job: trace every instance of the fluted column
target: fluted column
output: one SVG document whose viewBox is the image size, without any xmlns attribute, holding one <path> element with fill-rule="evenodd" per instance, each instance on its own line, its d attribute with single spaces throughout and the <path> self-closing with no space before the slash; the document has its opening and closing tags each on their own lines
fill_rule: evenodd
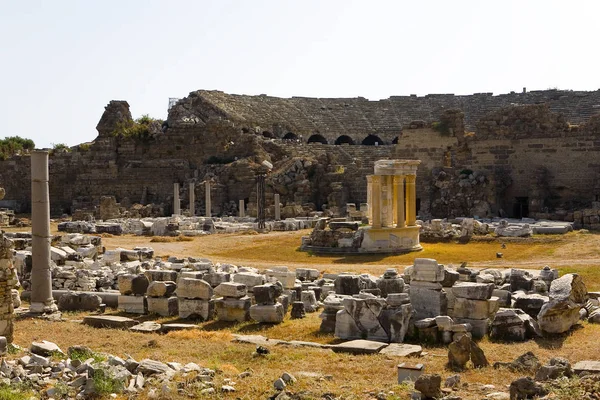
<svg viewBox="0 0 600 400">
<path fill-rule="evenodd" d="M 280 212 L 280 195 L 276 193 L 277 194 L 274 194 L 274 218 L 277 222 L 278 221 L 281 219 Z"/>
<path fill-rule="evenodd" d="M 372 206 L 370 203 L 370 208 L 372 216 L 372 227 L 378 229 L 382 227 L 381 210 L 381 176 L 373 175 L 372 178 L 372 195 L 371 193 Z"/>
<path fill-rule="evenodd" d="M 415 186 L 416 176 L 414 175 L 406 175 L 406 186 L 407 208 L 407 226 L 416 226 L 416 184 Z"/>
<path fill-rule="evenodd" d="M 404 228 L 406 226 L 405 217 L 405 211 L 404 188 L 404 175 L 397 175 L 393 177 L 394 193 L 394 207 L 395 211 L 396 227 L 400 228 Z"/>
<path fill-rule="evenodd" d="M 239 217 L 245 217 L 245 206 L 243 198 L 242 200 L 239 200 Z"/>
</svg>

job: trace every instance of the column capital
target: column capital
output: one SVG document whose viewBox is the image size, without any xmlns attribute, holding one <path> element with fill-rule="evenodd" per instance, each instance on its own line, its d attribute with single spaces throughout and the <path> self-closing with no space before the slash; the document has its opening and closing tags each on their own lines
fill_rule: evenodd
<svg viewBox="0 0 600 400">
<path fill-rule="evenodd" d="M 416 175 L 406 175 L 406 182 L 409 183 L 415 183 L 416 179 Z"/>
<path fill-rule="evenodd" d="M 371 183 L 373 178 L 373 175 L 367 175 L 366 178 L 368 183 Z"/>
<path fill-rule="evenodd" d="M 405 175 L 394 175 L 393 178 L 393 183 L 396 185 L 404 183 Z"/>
<path fill-rule="evenodd" d="M 381 183 L 381 180 L 382 176 L 380 175 L 371 175 L 371 182 L 376 184 Z"/>
</svg>

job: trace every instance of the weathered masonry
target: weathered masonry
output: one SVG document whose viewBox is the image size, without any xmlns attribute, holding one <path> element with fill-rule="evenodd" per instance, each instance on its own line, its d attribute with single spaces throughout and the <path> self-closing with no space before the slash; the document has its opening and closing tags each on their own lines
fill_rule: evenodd
<svg viewBox="0 0 600 400">
<path fill-rule="evenodd" d="M 161 204 L 166 214 L 174 212 L 174 183 L 178 183 L 181 212 L 193 209 L 197 215 L 206 215 L 205 181 L 211 181 L 211 215 L 238 215 L 240 200 L 244 200 L 245 214 L 254 215 L 256 206 L 256 176 L 261 162 L 266 160 L 275 165 L 266 182 L 267 217 L 275 216 L 274 194 L 280 194 L 281 217 L 301 215 L 326 208 L 333 213 L 343 214 L 346 203 L 367 203 L 367 182 L 364 177 L 372 173 L 375 161 L 389 159 L 420 159 L 415 197 L 419 217 L 480 216 L 548 217 L 579 221 L 600 228 L 599 214 L 587 211 L 600 204 L 600 115 L 600 91 L 586 92 L 547 90 L 494 96 L 488 93 L 465 96 L 441 95 L 392 97 L 386 100 L 293 98 L 232 95 L 214 91 L 197 91 L 173 105 L 164 124 L 151 125 L 147 135 L 127 137 L 116 133 L 119 124 L 132 119 L 125 101 L 110 101 L 97 127 L 98 136 L 91 145 L 74 147 L 71 152 L 50 155 L 50 199 L 53 215 L 99 206 L 101 196 L 114 196 L 123 210 L 134 204 Z M 0 177 L 8 195 L 1 204 L 25 212 L 30 211 L 29 155 L 21 155 L 1 162 Z"/>
</svg>

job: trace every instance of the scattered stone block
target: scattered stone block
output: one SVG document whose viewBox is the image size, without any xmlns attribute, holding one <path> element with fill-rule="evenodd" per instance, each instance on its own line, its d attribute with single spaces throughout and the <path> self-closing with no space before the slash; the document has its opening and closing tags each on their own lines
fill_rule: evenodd
<svg viewBox="0 0 600 400">
<path fill-rule="evenodd" d="M 242 322 L 249 320 L 250 318 L 249 310 L 252 304 L 251 298 L 247 296 L 240 298 L 230 298 L 226 297 L 215 300 L 215 308 L 218 319 L 223 321 Z"/>
<path fill-rule="evenodd" d="M 218 296 L 228 297 L 233 298 L 241 298 L 247 295 L 247 290 L 245 284 L 232 282 L 225 282 L 218 285 L 214 290 L 214 294 Z"/>
<path fill-rule="evenodd" d="M 163 297 L 167 298 L 174 294 L 176 287 L 176 283 L 173 281 L 154 281 L 149 284 L 146 294 L 147 296 L 156 298 Z"/>
<path fill-rule="evenodd" d="M 177 296 L 181 298 L 192 299 L 197 299 L 210 300 L 213 295 L 213 289 L 209 283 L 201 279 L 185 278 L 179 278 L 177 282 L 177 287 L 176 292 Z"/>
<path fill-rule="evenodd" d="M 148 311 L 150 313 L 158 314 L 158 315 L 166 317 L 178 315 L 178 301 L 177 297 L 147 297 Z"/>
<path fill-rule="evenodd" d="M 129 330 L 134 332 L 145 333 L 156 333 L 160 332 L 162 327 L 161 324 L 157 323 L 153 321 L 146 321 L 139 324 L 132 326 Z"/>
<path fill-rule="evenodd" d="M 421 355 L 422 351 L 422 347 L 418 345 L 414 345 L 401 343 L 392 343 L 385 347 L 379 353 L 383 354 L 396 357 L 417 357 Z"/>
<path fill-rule="evenodd" d="M 398 384 L 401 384 L 407 381 L 413 382 L 417 380 L 424 372 L 424 364 L 412 364 L 402 363 L 397 366 L 398 374 Z"/>
<path fill-rule="evenodd" d="M 477 300 L 486 300 L 491 298 L 493 294 L 494 284 L 488 283 L 460 282 L 452 286 L 452 291 L 455 297 L 459 298 L 463 298 Z"/>
<path fill-rule="evenodd" d="M 214 301 L 210 300 L 196 299 L 191 299 L 180 297 L 178 297 L 178 314 L 180 318 L 184 319 L 193 318 L 197 318 L 205 321 L 213 319 L 215 311 L 214 306 Z"/>
<path fill-rule="evenodd" d="M 139 314 L 148 314 L 148 308 L 147 301 L 145 296 L 129 296 L 120 295 L 118 298 L 118 310 L 128 313 Z"/>
<path fill-rule="evenodd" d="M 94 315 L 84 317 L 82 322 L 83 324 L 98 328 L 106 328 L 123 329 L 127 329 L 137 324 L 137 321 L 130 318 L 118 316 Z"/>
<path fill-rule="evenodd" d="M 267 323 L 279 323 L 283 321 L 285 313 L 284 314 L 283 306 L 279 303 L 274 304 L 260 305 L 255 305 L 251 306 L 249 310 L 251 319 L 252 319 L 258 322 Z"/>
<path fill-rule="evenodd" d="M 331 346 L 332 350 L 337 353 L 365 354 L 372 354 L 380 352 L 387 344 L 379 342 L 359 339 L 360 340 L 354 340 Z"/>
</svg>

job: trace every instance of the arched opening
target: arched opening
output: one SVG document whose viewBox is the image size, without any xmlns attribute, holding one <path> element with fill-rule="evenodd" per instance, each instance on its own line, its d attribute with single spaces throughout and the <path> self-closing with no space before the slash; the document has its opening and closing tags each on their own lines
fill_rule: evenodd
<svg viewBox="0 0 600 400">
<path fill-rule="evenodd" d="M 346 135 L 342 135 L 338 137 L 335 142 L 335 145 L 340 145 L 345 144 L 354 145 L 354 142 L 352 138 Z"/>
<path fill-rule="evenodd" d="M 370 134 L 362 141 L 362 145 L 383 145 L 384 143 L 378 136 L 371 134 Z"/>
<path fill-rule="evenodd" d="M 397 136 L 392 140 L 392 144 L 398 144 L 399 140 L 399 137 Z"/>
<path fill-rule="evenodd" d="M 319 134 L 312 134 L 314 135 L 310 136 L 307 142 L 308 143 L 318 143 L 327 144 L 327 142 L 326 138 Z"/>
<path fill-rule="evenodd" d="M 274 138 L 274 136 L 271 132 L 267 131 L 263 131 L 262 133 L 263 137 L 268 138 Z"/>
<path fill-rule="evenodd" d="M 298 138 L 298 136 L 292 132 L 289 132 L 285 134 L 282 139 L 285 140 L 291 140 L 296 141 Z"/>
</svg>

